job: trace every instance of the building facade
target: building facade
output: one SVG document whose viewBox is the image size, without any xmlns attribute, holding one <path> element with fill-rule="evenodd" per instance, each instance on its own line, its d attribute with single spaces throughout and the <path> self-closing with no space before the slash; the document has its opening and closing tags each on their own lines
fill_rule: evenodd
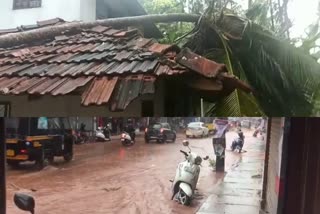
<svg viewBox="0 0 320 214">
<path fill-rule="evenodd" d="M 37 21 L 50 19 L 58 17 L 67 21 L 94 21 L 96 18 L 96 0 L 31 0 L 2 0 L 0 8 L 0 29 L 8 29 L 23 25 L 33 25 L 37 23 Z"/>
<path fill-rule="evenodd" d="M 264 181 L 261 208 L 267 213 L 278 214 L 302 214 L 306 213 L 311 214 L 318 214 L 320 211 L 320 185 L 319 181 L 320 171 L 320 146 L 319 142 L 320 138 L 320 131 L 319 133 L 320 122 L 320 118 L 271 118 L 269 125 L 268 123 L 267 145 L 264 175 Z"/>
</svg>

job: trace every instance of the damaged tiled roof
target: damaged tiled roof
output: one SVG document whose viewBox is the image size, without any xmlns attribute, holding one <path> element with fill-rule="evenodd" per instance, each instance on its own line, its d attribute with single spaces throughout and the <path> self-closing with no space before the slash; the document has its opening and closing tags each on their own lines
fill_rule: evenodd
<svg viewBox="0 0 320 214">
<path fill-rule="evenodd" d="M 186 70 L 184 67 L 178 65 L 170 66 L 160 63 L 159 56 L 155 53 L 161 53 L 172 46 L 158 44 L 153 39 L 146 39 L 140 36 L 137 30 L 127 30 L 129 31 L 117 30 L 106 27 L 99 26 L 89 30 L 84 30 L 77 34 L 73 35 L 64 35 L 56 37 L 53 41 L 48 42 L 44 44 L 10 49 L 0 49 L 0 76 L 27 76 L 31 77 L 40 76 L 46 76 L 50 77 L 57 76 L 65 77 L 90 76 L 116 75 L 128 73 L 169 74 L 180 73 Z"/>
<path fill-rule="evenodd" d="M 81 104 L 85 106 L 109 104 L 112 111 L 122 111 L 137 97 L 144 94 L 154 93 L 154 82 L 158 76 L 178 75 L 189 71 L 193 71 L 206 78 L 210 78 L 214 81 L 218 81 L 222 88 L 226 86 L 232 90 L 236 87 L 250 92 L 251 88 L 233 76 L 227 74 L 226 66 L 204 58 L 187 49 L 180 50 L 177 46 L 161 44 L 152 39 L 143 38 L 138 30 L 116 29 L 104 26 L 97 26 L 90 29 L 80 29 L 76 32 L 65 32 L 55 38 L 42 41 L 36 41 L 32 44 L 0 49 L 0 93 L 12 95 L 26 94 L 33 95 L 64 95 L 74 92 L 81 93 Z M 61 24 L 62 20 L 52 20 L 50 21 L 38 22 L 38 27 Z"/>
<path fill-rule="evenodd" d="M 0 91 L 4 94 L 38 94 L 40 95 L 49 94 L 54 96 L 68 94 L 86 85 L 85 91 L 82 96 L 82 104 L 86 106 L 89 105 L 99 105 L 111 102 L 113 111 L 123 110 L 133 99 L 142 94 L 153 93 L 155 89 L 149 85 L 154 83 L 155 76 L 180 74 L 186 72 L 186 68 L 179 65 L 172 60 L 175 55 L 175 47 L 171 45 L 166 45 L 160 44 L 151 39 L 147 39 L 142 37 L 137 30 L 120 30 L 102 26 L 98 26 L 91 29 L 83 29 L 79 32 L 71 34 L 66 33 L 49 41 L 42 41 L 32 45 L 16 47 L 4 49 L 0 49 Z M 116 101 L 110 101 L 112 94 Z M 125 85 L 134 82 L 130 87 Z M 166 51 L 169 55 L 164 55 Z M 131 90 L 130 95 L 126 96 Z M 165 60 L 161 60 L 164 56 Z"/>
</svg>

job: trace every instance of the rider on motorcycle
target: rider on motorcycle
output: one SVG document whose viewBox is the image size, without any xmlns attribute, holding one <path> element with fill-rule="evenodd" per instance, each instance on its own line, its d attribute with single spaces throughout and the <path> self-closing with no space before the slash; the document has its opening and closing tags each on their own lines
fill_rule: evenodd
<svg viewBox="0 0 320 214">
<path fill-rule="evenodd" d="M 81 123 L 80 126 L 80 131 L 79 129 L 80 133 L 80 138 L 82 138 L 81 141 L 83 140 L 85 143 L 88 139 L 88 136 L 86 130 L 86 125 L 83 123 Z"/>
<path fill-rule="evenodd" d="M 133 142 L 134 140 L 135 142 L 135 130 L 133 122 L 130 118 L 127 122 L 127 125 L 125 130 L 130 136 Z"/>
<path fill-rule="evenodd" d="M 237 132 L 240 139 L 243 140 L 244 140 L 244 135 L 241 129 L 242 128 L 238 128 L 238 132 Z"/>
</svg>

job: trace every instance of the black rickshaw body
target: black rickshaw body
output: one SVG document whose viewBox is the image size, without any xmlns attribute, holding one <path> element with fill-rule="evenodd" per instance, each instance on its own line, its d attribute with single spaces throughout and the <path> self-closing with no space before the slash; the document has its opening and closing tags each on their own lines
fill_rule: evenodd
<svg viewBox="0 0 320 214">
<path fill-rule="evenodd" d="M 74 140 L 71 126 L 69 121 L 65 118 L 55 118 L 39 117 L 37 118 L 8 118 L 6 121 L 6 144 L 7 148 L 6 155 L 8 164 L 14 166 L 18 165 L 20 162 L 29 161 L 35 161 L 37 166 L 38 164 L 41 169 L 48 163 L 53 161 L 55 156 L 62 156 L 66 161 L 70 161 L 73 156 L 73 148 Z"/>
</svg>

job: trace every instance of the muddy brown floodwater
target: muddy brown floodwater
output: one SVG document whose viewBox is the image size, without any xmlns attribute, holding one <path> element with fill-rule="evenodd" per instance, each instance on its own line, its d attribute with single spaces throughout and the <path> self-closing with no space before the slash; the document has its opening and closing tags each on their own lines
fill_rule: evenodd
<svg viewBox="0 0 320 214">
<path fill-rule="evenodd" d="M 66 163 L 58 158 L 55 161 L 54 165 L 47 167 L 41 171 L 34 171 L 31 164 L 22 165 L 19 169 L 8 169 L 7 176 L 7 214 L 21 214 L 26 213 L 16 208 L 12 200 L 14 192 L 23 192 L 31 194 L 36 199 L 36 214 L 84 214 L 103 213 L 146 214 L 195 213 L 207 197 L 224 177 L 224 173 L 213 172 L 207 161 L 203 161 L 196 195 L 190 207 L 183 206 L 171 200 L 171 184 L 169 180 L 174 177 L 177 164 L 185 159 L 179 150 L 187 150 L 181 144 L 183 135 L 179 135 L 175 143 L 159 144 L 155 143 L 145 144 L 142 136 L 137 136 L 137 142 L 134 146 L 127 148 L 122 146 L 119 139 L 114 138 L 111 142 L 103 143 L 94 143 L 75 146 L 75 157 L 72 162 Z M 203 139 L 190 139 L 190 146 L 192 150 L 202 156 L 209 155 L 212 159 L 213 153 L 211 138 Z M 239 160 L 239 155 L 231 153 L 227 155 L 226 168 L 228 169 Z M 232 140 L 227 138 L 228 144 Z"/>
</svg>

